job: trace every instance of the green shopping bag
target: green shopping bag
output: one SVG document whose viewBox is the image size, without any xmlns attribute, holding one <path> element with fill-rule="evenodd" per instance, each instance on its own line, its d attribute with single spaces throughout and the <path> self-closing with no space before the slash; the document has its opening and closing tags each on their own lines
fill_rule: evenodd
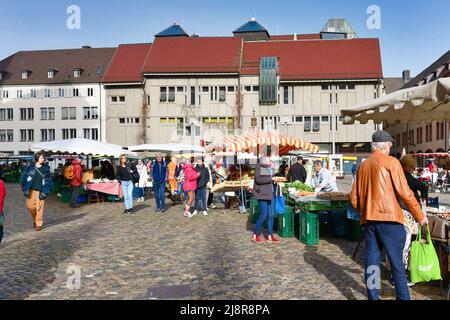
<svg viewBox="0 0 450 320">
<path fill-rule="evenodd" d="M 421 239 L 421 227 L 419 227 L 418 235 L 416 240 L 412 242 L 411 246 L 410 263 L 410 268 L 411 280 L 413 283 L 426 282 L 434 280 L 442 280 L 441 276 L 440 267 L 439 261 L 431 239 L 431 237 L 428 225 L 427 226 L 427 242 L 422 244 Z"/>
</svg>

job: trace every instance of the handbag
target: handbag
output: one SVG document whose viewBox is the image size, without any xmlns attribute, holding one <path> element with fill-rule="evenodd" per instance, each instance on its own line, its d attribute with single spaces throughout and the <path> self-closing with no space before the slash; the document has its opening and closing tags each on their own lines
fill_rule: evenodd
<svg viewBox="0 0 450 320">
<path fill-rule="evenodd" d="M 442 280 L 440 269 L 440 264 L 435 250 L 431 238 L 430 231 L 427 224 L 427 231 L 426 242 L 422 244 L 421 229 L 423 229 L 419 227 L 418 234 L 416 240 L 412 242 L 411 246 L 410 261 L 410 265 L 411 281 L 414 283 L 424 282 L 428 282 L 434 280 Z"/>
<path fill-rule="evenodd" d="M 285 205 L 285 200 L 282 191 L 282 186 L 277 184 L 276 187 L 275 197 L 274 201 L 275 205 L 275 213 L 277 213 L 279 215 L 284 215 L 286 210 Z"/>
</svg>

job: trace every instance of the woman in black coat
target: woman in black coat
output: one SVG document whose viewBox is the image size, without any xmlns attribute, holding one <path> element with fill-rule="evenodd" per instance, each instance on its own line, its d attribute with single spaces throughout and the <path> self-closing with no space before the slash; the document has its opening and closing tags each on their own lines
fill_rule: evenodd
<svg viewBox="0 0 450 320">
<path fill-rule="evenodd" d="M 273 227 L 274 209 L 272 201 L 273 199 L 273 170 L 270 159 L 264 155 L 256 166 L 253 193 L 253 197 L 258 201 L 260 209 L 260 215 L 256 223 L 255 232 L 253 236 L 252 241 L 256 243 L 264 243 L 260 238 L 262 225 L 268 217 L 268 235 L 266 239 L 267 242 L 280 243 L 280 241 L 273 236 Z"/>
</svg>

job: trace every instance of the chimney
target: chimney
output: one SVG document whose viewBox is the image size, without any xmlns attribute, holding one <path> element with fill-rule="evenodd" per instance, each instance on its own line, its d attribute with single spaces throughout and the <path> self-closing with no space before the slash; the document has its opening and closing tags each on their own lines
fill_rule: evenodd
<svg viewBox="0 0 450 320">
<path fill-rule="evenodd" d="M 294 36 L 294 40 L 297 41 L 297 33 L 295 33 Z"/>
<path fill-rule="evenodd" d="M 92 47 L 88 45 L 84 45 L 83 47 L 82 45 L 82 49 L 89 49 Z"/>
<path fill-rule="evenodd" d="M 402 76 L 403 80 L 405 83 L 410 81 L 411 76 L 410 71 L 411 70 L 405 70 L 402 72 Z"/>
</svg>

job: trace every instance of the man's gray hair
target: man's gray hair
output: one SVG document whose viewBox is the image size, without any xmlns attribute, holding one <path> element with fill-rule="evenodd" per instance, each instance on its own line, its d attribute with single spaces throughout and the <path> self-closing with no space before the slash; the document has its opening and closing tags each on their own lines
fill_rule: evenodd
<svg viewBox="0 0 450 320">
<path fill-rule="evenodd" d="M 387 149 L 393 146 L 392 142 L 388 141 L 386 142 L 372 142 L 371 145 L 372 152 L 378 150 L 382 151 Z"/>
<path fill-rule="evenodd" d="M 320 160 L 315 160 L 313 163 L 314 166 L 319 165 L 322 167 L 323 167 L 323 162 Z"/>
</svg>

